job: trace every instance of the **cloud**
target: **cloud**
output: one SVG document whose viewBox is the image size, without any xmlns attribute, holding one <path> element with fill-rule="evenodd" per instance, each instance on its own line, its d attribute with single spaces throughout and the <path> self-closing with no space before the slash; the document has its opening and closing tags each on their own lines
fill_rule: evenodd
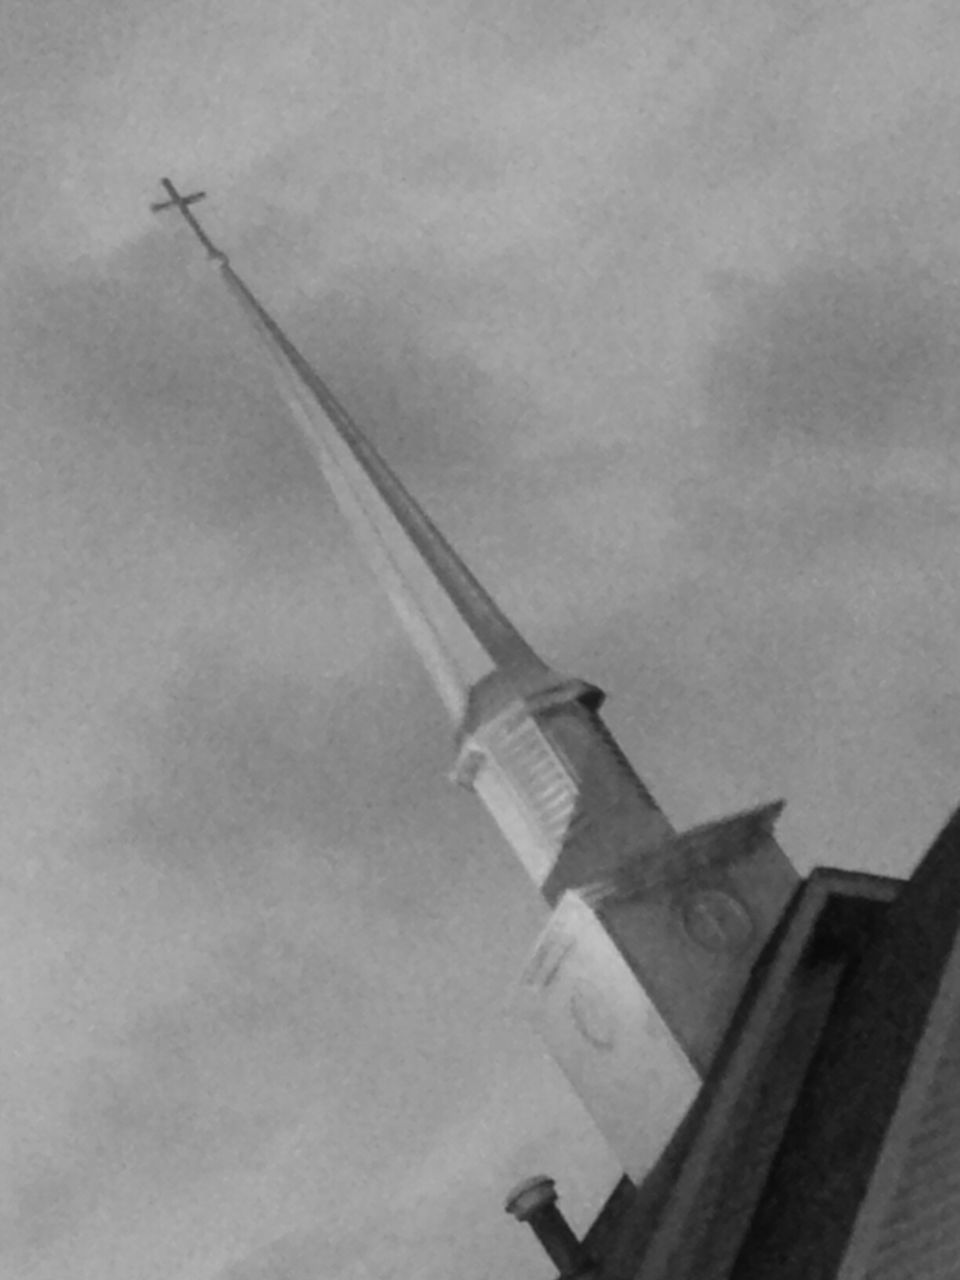
<svg viewBox="0 0 960 1280">
<path fill-rule="evenodd" d="M 482 49 L 496 27 L 507 34 L 495 15 L 464 14 L 462 4 L 437 7 L 414 2 L 385 12 L 377 0 L 360 5 L 326 4 L 321 11 L 293 3 L 268 10 L 249 10 L 241 23 L 217 0 L 198 5 L 174 5 L 161 13 L 130 10 L 111 32 L 110 57 L 93 66 L 72 67 L 73 117 L 50 128 L 48 103 L 24 90 L 46 112 L 47 164 L 31 181 L 32 221 L 26 199 L 13 227 L 24 247 L 67 261 L 100 255 L 143 234 L 148 222 L 141 201 L 171 159 L 220 189 L 247 182 L 268 158 L 299 151 L 298 176 L 302 184 L 304 164 L 336 181 L 356 170 L 357 154 L 366 156 L 370 172 L 388 166 L 397 142 L 428 131 L 431 114 L 474 126 L 521 67 L 492 73 Z M 463 213 L 474 219 L 481 244 L 502 237 L 509 204 L 502 196 L 484 214 L 485 199 L 453 208 L 447 193 L 441 234 Z M 595 37 L 595 28 L 572 10 L 550 18 L 557 55 Z M 513 53 L 519 52 L 529 14 L 504 12 Z M 260 206 L 303 200 L 286 180 L 260 199 Z M 385 219 L 365 223 L 380 235 L 397 236 Z M 27 30 L 20 36 L 28 55 L 37 45 L 37 35 Z M 536 223 L 526 220 L 523 234 L 536 234 Z M 537 199 L 536 184 L 528 184 L 528 201 Z M 113 203 L 102 200 L 106 190 L 119 193 Z"/>
<path fill-rule="evenodd" d="M 547 1265 L 534 1241 L 520 1236 L 522 1229 L 503 1212 L 503 1200 L 516 1179 L 547 1166 L 555 1176 L 576 1230 L 582 1232 L 619 1176 L 613 1158 L 552 1064 L 543 1057 L 490 1072 L 494 1080 L 484 1093 L 435 1132 L 423 1153 L 404 1167 L 391 1163 L 368 1185 L 366 1223 L 336 1238 L 324 1226 L 300 1228 L 272 1239 L 216 1273 L 216 1280 L 310 1280 L 319 1270 L 337 1280 L 410 1275 L 411 1267 L 432 1280 L 483 1262 L 484 1275 L 510 1263 L 521 1240 L 533 1269 Z"/>
<path fill-rule="evenodd" d="M 229 7 L 219 3 L 74 9 L 15 7 L 2 57 L 20 130 L 0 142 L 13 196 L 5 209 L 4 387 L 5 785 L 2 936 L 11 1157 L 3 1189 L 8 1270 L 31 1280 L 137 1273 L 146 1280 L 464 1273 L 547 1264 L 500 1206 L 510 1178 L 546 1166 L 580 1228 L 607 1177 L 581 1116 L 500 1005 L 542 916 L 521 871 L 468 797 L 445 786 L 449 728 L 354 551 L 242 332 L 183 230 L 151 225 L 145 207 L 160 172 L 210 188 L 209 226 L 521 626 L 548 657 L 609 687 L 611 724 L 667 809 L 682 824 L 786 791 L 785 844 L 796 859 L 905 871 L 956 797 L 954 511 L 955 336 L 956 25 L 934 5 L 877 4 L 844 14 L 754 3 L 731 18 L 714 7 L 541 5 Z"/>
<path fill-rule="evenodd" d="M 904 254 L 864 267 L 843 258 L 832 264 L 822 259 L 798 266 L 774 286 L 724 281 L 723 295 L 729 331 L 715 346 L 704 392 L 725 421 L 737 425 L 741 448 L 755 457 L 763 439 L 808 436 L 837 461 L 837 447 L 856 459 L 855 468 L 868 470 L 876 453 L 892 443 L 935 447 L 949 440 L 955 429 L 950 410 L 957 398 L 958 384 L 953 354 L 960 331 L 960 296 L 942 265 L 917 266 Z"/>
<path fill-rule="evenodd" d="M 72 85 L 71 117 L 58 119 L 55 134 L 48 138 L 47 164 L 33 191 L 43 198 L 28 234 L 22 221 L 16 227 L 22 241 L 64 260 L 106 252 L 142 233 L 148 224 L 143 199 L 169 161 L 193 165 L 221 187 L 243 174 L 266 153 L 327 126 L 335 106 L 351 99 L 351 69 L 361 63 L 388 69 L 420 52 L 419 34 L 430 15 L 422 10 L 380 23 L 380 6 L 372 2 L 361 9 L 328 4 L 323 11 L 290 3 L 279 8 L 246 10 L 242 19 L 217 0 L 198 5 L 175 5 L 162 11 L 128 9 L 110 31 L 109 58 Z M 105 202 L 103 192 L 127 193 Z"/>
</svg>

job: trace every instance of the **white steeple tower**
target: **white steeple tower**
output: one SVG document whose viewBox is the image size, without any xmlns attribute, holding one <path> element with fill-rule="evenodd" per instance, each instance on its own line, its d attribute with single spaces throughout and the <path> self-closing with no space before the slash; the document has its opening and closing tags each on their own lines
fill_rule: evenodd
<svg viewBox="0 0 960 1280">
<path fill-rule="evenodd" d="M 560 675 L 534 652 L 401 483 L 323 381 L 208 238 L 190 208 L 204 193 L 184 197 L 164 178 L 168 199 L 152 208 L 178 207 L 247 317 L 329 485 L 418 651 L 453 721 L 457 740 L 456 779 L 478 793 L 547 902 L 555 905 L 568 890 L 579 894 L 648 996 L 673 1041 L 698 1074 L 707 1070 L 761 948 L 799 880 L 769 832 L 780 806 L 772 806 L 678 837 L 597 714 L 604 694 L 590 683 Z M 531 980 L 549 987 L 555 969 L 539 954 Z"/>
</svg>

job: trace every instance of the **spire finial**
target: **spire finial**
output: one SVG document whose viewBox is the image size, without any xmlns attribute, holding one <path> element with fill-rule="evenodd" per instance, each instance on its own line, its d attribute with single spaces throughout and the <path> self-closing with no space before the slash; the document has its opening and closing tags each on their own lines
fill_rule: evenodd
<svg viewBox="0 0 960 1280">
<path fill-rule="evenodd" d="M 189 207 L 204 198 L 207 193 L 200 191 L 184 196 L 179 193 L 170 179 L 165 177 L 160 180 L 169 195 L 168 200 L 150 204 L 151 212 L 159 212 L 176 206 L 205 249 L 210 259 L 218 265 L 226 265 L 228 260 L 225 254 L 214 245 Z"/>
</svg>

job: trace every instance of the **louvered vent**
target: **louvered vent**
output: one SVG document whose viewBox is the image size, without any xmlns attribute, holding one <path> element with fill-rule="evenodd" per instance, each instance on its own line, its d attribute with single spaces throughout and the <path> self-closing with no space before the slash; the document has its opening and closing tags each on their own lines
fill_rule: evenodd
<svg viewBox="0 0 960 1280">
<path fill-rule="evenodd" d="M 577 788 L 575 782 L 540 728 L 532 718 L 524 716 L 499 735 L 492 748 L 497 762 L 531 812 L 544 836 L 556 852 L 562 847 L 577 802 Z"/>
</svg>

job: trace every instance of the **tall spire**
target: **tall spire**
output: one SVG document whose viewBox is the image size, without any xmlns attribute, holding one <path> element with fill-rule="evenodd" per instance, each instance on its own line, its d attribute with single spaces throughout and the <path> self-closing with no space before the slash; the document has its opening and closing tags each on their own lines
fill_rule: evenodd
<svg viewBox="0 0 960 1280">
<path fill-rule="evenodd" d="M 156 211 L 176 206 L 192 229 L 259 336 L 306 439 L 428 669 L 447 708 L 459 727 L 465 714 L 470 691 L 481 680 L 495 671 L 522 686 L 555 684 L 559 681 L 524 639 L 350 417 L 338 399 L 230 265 L 227 255 L 214 245 L 189 207 L 204 197 L 203 191 L 183 197 L 168 178 L 162 180 L 170 199 L 151 206 Z"/>
</svg>

